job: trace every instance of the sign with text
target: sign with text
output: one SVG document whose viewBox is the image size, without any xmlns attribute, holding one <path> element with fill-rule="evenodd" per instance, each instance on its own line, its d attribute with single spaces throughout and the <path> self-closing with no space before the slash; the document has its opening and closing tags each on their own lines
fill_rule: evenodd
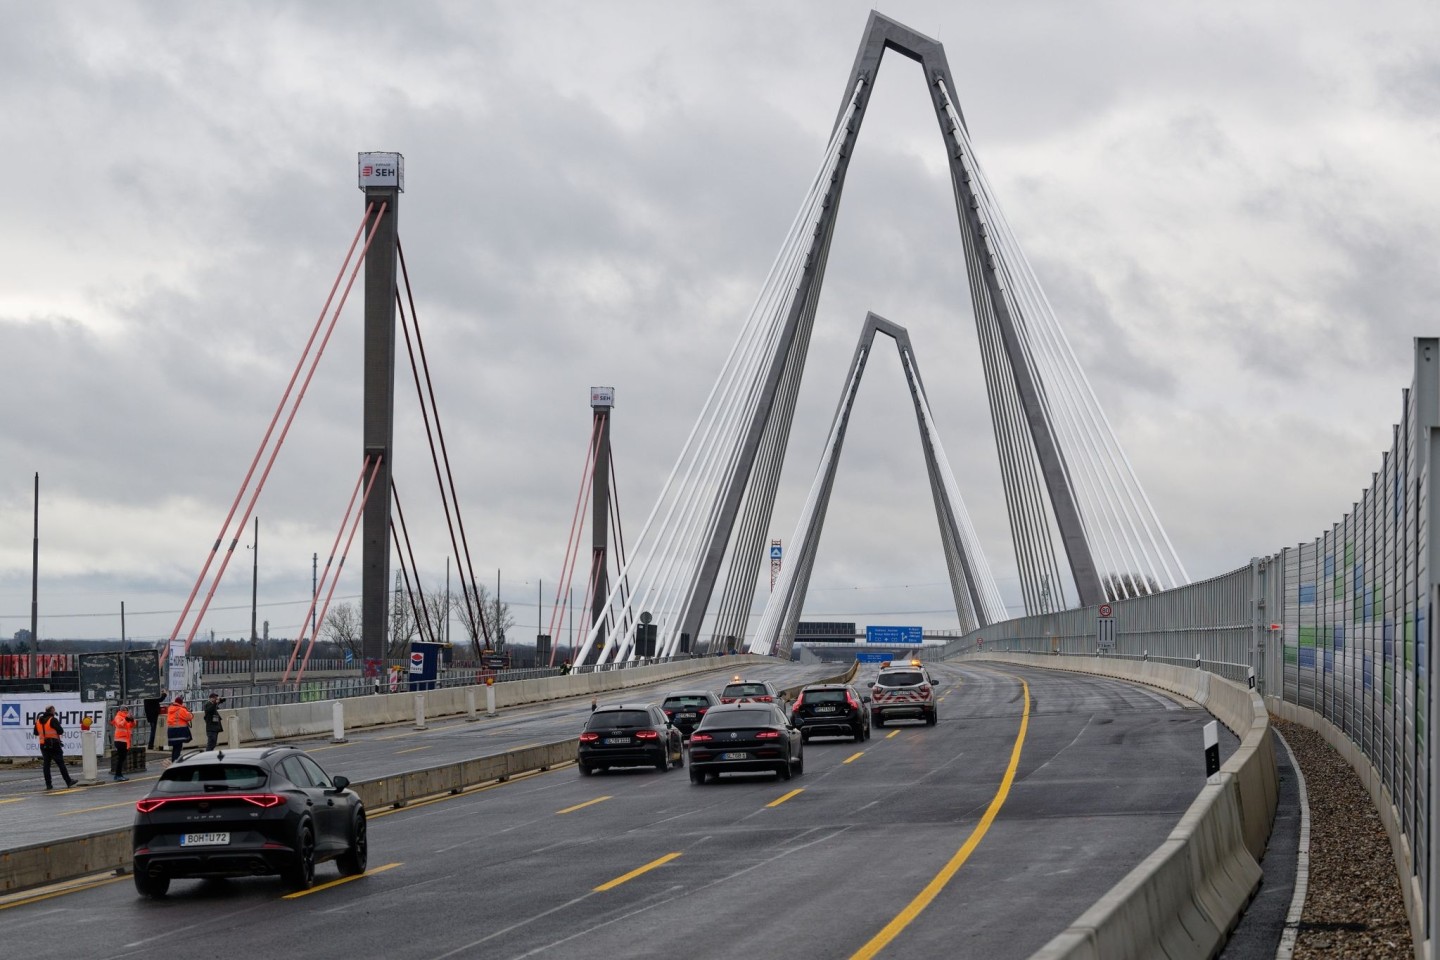
<svg viewBox="0 0 1440 960">
<path fill-rule="evenodd" d="M 55 705 L 57 718 L 63 729 L 64 752 L 68 756 L 80 756 L 82 720 L 88 718 L 96 729 L 104 732 L 96 740 L 101 749 L 108 740 L 106 704 L 102 703 L 87 704 L 82 701 L 78 692 L 52 693 L 17 693 L 0 695 L 0 757 L 40 757 L 39 746 L 34 731 L 35 718 L 48 706 Z"/>
<path fill-rule="evenodd" d="M 400 153 L 390 152 L 363 152 L 358 154 L 358 187 L 363 190 L 368 187 L 396 187 L 400 192 L 404 192 L 404 158 Z"/>
<path fill-rule="evenodd" d="M 919 626 L 866 626 L 866 642 L 896 645 L 919 645 L 923 643 L 923 628 Z"/>
</svg>

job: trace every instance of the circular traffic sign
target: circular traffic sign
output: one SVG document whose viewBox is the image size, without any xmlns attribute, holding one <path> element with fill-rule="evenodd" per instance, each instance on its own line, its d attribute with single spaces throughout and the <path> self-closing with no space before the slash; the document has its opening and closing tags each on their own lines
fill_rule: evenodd
<svg viewBox="0 0 1440 960">
<path fill-rule="evenodd" d="M 1112 606 L 1107 603 L 1099 605 L 1098 612 L 1099 617 L 1104 618 L 1108 618 L 1112 616 L 1113 612 Z"/>
<path fill-rule="evenodd" d="M 653 618 L 651 612 L 646 611 L 639 614 L 639 621 L 643 624 L 648 624 L 652 622 Z"/>
</svg>

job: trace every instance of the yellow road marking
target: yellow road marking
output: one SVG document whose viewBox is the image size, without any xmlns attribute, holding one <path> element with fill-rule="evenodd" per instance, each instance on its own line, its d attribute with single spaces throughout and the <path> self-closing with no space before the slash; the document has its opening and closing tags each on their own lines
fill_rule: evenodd
<svg viewBox="0 0 1440 960">
<path fill-rule="evenodd" d="M 610 881 L 594 888 L 594 892 L 603 892 L 614 888 L 664 864 L 681 856 L 681 852 L 672 852 Z"/>
<path fill-rule="evenodd" d="M 14 803 L 26 798 L 22 797 L 13 798 L 0 800 L 0 804 Z"/>
<path fill-rule="evenodd" d="M 1030 709 L 1030 700 L 1027 683 L 1020 678 L 1024 695 L 1024 707 L 1018 732 L 1012 750 L 1011 757 L 1000 786 L 979 822 L 961 847 L 912 901 L 860 949 L 851 956 L 850 960 L 867 960 L 874 957 L 901 933 L 935 898 L 970 856 L 988 830 L 1008 796 L 1017 770 L 1023 744 L 1027 732 Z"/>
<path fill-rule="evenodd" d="M 333 888 L 346 883 L 383 872 L 398 867 L 401 863 L 395 862 L 371 869 L 361 874 L 343 877 L 305 890 L 299 891 L 285 895 L 283 899 L 292 900 Z"/>
<path fill-rule="evenodd" d="M 902 730 L 897 729 L 887 734 L 886 739 L 891 739 L 898 735 Z"/>
<path fill-rule="evenodd" d="M 72 886 L 68 886 L 63 889 L 51 890 L 43 893 L 25 896 L 21 899 L 0 903 L 0 910 L 5 910 L 34 903 L 69 894 L 97 888 L 124 879 L 124 876 L 108 876 L 97 880 L 88 880 Z"/>
<path fill-rule="evenodd" d="M 556 815 L 566 814 L 614 798 L 611 796 L 602 796 L 591 800 L 572 806 L 556 811 Z"/>
<path fill-rule="evenodd" d="M 423 746 L 415 747 L 397 751 L 397 755 L 429 749 L 431 747 L 427 745 Z"/>
<path fill-rule="evenodd" d="M 848 764 L 859 758 L 863 755 L 865 751 L 860 751 L 853 754 L 842 762 L 844 764 Z"/>
<path fill-rule="evenodd" d="M 416 808 L 480 792 L 486 791 L 548 772 L 549 771 L 534 770 L 514 775 L 505 781 L 497 781 L 466 789 L 454 794 L 448 792 L 425 799 L 410 802 L 402 807 L 395 807 L 374 812 L 367 812 L 368 819 L 373 820 L 386 816 L 409 811 Z M 551 770 L 557 769 L 552 765 Z"/>
<path fill-rule="evenodd" d="M 781 804 L 803 792 L 804 788 L 798 788 L 787 793 L 766 805 L 767 809 L 777 807 Z"/>
<path fill-rule="evenodd" d="M 102 805 L 61 812 L 57 815 L 65 816 L 88 813 L 90 812 L 117 808 L 120 807 L 133 806 L 136 801 L 131 800 L 125 802 Z"/>
</svg>

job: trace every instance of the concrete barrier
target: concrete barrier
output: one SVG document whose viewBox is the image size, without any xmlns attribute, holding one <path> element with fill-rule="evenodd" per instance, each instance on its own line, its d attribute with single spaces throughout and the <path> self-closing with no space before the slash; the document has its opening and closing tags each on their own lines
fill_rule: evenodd
<svg viewBox="0 0 1440 960">
<path fill-rule="evenodd" d="M 1241 740 L 1236 751 L 1211 778 L 1165 841 L 1067 928 L 1033 956 L 1031 960 L 1125 960 L 1162 956 L 1172 960 L 1208 960 L 1220 950 L 1262 879 L 1258 859 L 1263 855 L 1278 801 L 1278 781 L 1266 707 L 1258 693 L 1204 671 L 1165 664 L 1088 657 L 989 653 L 967 656 L 965 660 L 1022 664 L 1136 681 L 1168 690 L 1203 705 Z"/>
</svg>

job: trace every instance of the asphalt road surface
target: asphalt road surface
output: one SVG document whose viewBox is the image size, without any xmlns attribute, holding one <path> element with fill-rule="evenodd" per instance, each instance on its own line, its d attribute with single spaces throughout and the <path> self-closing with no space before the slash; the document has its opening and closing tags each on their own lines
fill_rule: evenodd
<svg viewBox="0 0 1440 960">
<path fill-rule="evenodd" d="M 770 775 L 726 775 L 719 782 L 693 786 L 682 770 L 636 769 L 583 778 L 570 766 L 391 811 L 372 811 L 369 872 L 346 882 L 322 865 L 316 888 L 295 897 L 276 878 L 176 882 L 162 902 L 138 899 L 128 875 L 0 899 L 0 938 L 8 955 L 32 960 L 143 956 L 379 957 L 439 960 L 446 957 L 681 958 L 1028 957 L 1162 842 L 1204 783 L 1200 730 L 1210 715 L 1188 701 L 1119 681 L 1026 668 L 943 665 L 939 725 L 902 721 L 877 730 L 869 742 L 815 739 L 805 747 L 805 773 L 786 783 Z M 1234 737 L 1222 736 L 1222 754 L 1234 752 Z"/>
</svg>

